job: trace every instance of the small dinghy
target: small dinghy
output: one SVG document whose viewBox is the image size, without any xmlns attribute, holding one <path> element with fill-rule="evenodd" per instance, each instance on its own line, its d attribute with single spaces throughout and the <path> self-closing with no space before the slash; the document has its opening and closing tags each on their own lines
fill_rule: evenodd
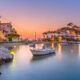
<svg viewBox="0 0 80 80">
<path fill-rule="evenodd" d="M 46 55 L 55 53 L 55 49 L 46 48 L 44 49 L 31 49 L 32 54 L 35 56 Z"/>
</svg>

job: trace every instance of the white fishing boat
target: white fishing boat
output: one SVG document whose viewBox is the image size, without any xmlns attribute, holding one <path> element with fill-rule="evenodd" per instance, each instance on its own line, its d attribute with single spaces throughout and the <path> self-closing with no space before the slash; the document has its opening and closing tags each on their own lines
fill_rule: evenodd
<svg viewBox="0 0 80 80">
<path fill-rule="evenodd" d="M 51 54 L 55 53 L 55 49 L 46 48 L 44 49 L 31 49 L 31 51 L 34 56 L 45 55 Z"/>
</svg>

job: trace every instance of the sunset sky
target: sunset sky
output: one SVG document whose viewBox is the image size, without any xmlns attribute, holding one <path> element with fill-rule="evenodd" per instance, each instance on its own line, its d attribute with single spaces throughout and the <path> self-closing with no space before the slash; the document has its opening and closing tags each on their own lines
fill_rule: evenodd
<svg viewBox="0 0 80 80">
<path fill-rule="evenodd" d="M 8 21 L 12 22 L 17 31 L 21 36 L 22 34 L 22 37 L 27 37 L 29 38 L 34 37 L 34 33 L 36 32 L 37 33 L 37 37 L 41 37 L 42 32 L 50 30 L 54 30 L 61 27 L 65 26 L 67 23 L 72 22 L 75 24 L 80 25 L 79 22 L 80 24 L 80 0 L 0 0 L 0 14 L 2 17 L 3 18 Z"/>
</svg>

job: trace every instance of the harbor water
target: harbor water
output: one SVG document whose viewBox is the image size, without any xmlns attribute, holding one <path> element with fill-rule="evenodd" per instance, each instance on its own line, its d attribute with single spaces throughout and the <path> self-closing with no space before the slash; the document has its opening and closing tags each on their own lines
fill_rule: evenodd
<svg viewBox="0 0 80 80">
<path fill-rule="evenodd" d="M 14 46 L 6 46 L 10 51 L 12 55 L 13 53 L 14 58 L 13 61 L 2 65 L 0 65 L 0 72 L 2 72 L 2 75 L 0 76 L 0 80 L 80 80 L 80 44 L 52 44 L 53 48 L 57 49 L 56 50 L 56 53 L 52 54 L 53 55 L 37 56 L 33 56 L 31 52 L 30 51 L 31 47 L 30 47 L 27 45 L 18 45 L 17 47 L 16 43 Z M 41 44 L 37 44 L 37 48 L 39 48 L 43 45 Z M 46 44 L 47 47 L 49 47 L 52 45 L 50 44 Z"/>
</svg>

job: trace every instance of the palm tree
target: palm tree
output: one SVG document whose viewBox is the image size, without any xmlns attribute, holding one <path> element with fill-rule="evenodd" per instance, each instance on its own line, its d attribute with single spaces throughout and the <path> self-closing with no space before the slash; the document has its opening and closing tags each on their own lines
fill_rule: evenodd
<svg viewBox="0 0 80 80">
<path fill-rule="evenodd" d="M 73 25 L 73 28 L 80 28 L 80 27 L 76 26 L 78 25 Z"/>
<path fill-rule="evenodd" d="M 67 26 L 73 26 L 73 23 L 68 23 Z"/>
</svg>

